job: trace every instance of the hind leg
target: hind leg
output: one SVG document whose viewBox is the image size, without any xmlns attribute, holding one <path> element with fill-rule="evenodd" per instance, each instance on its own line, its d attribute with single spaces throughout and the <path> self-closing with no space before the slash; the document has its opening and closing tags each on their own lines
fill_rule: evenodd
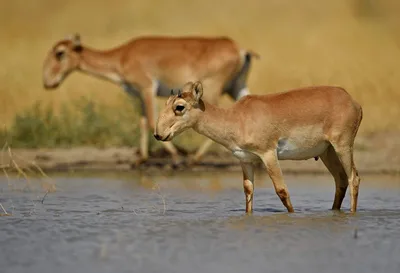
<svg viewBox="0 0 400 273">
<path fill-rule="evenodd" d="M 348 145 L 340 146 L 335 145 L 334 148 L 336 152 L 338 158 L 342 164 L 344 170 L 345 170 L 348 180 L 348 184 L 350 187 L 351 205 L 350 203 L 351 212 L 356 212 L 357 208 L 358 196 L 359 190 L 360 178 L 356 169 L 353 158 L 353 147 Z"/>
<path fill-rule="evenodd" d="M 335 181 L 335 196 L 334 201 L 332 206 L 332 210 L 340 210 L 343 200 L 345 196 L 348 185 L 348 179 L 345 171 L 342 164 L 337 156 L 335 151 L 332 146 L 329 146 L 327 150 L 320 157 L 322 161 L 332 175 Z"/>
</svg>

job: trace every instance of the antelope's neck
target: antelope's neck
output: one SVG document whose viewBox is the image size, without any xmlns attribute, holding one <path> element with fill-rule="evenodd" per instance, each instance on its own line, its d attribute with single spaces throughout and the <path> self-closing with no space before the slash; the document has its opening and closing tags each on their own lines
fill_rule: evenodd
<svg viewBox="0 0 400 273">
<path fill-rule="evenodd" d="M 239 119 L 235 118 L 233 111 L 230 109 L 225 109 L 214 106 L 205 102 L 205 110 L 201 113 L 197 122 L 193 129 L 199 133 L 209 138 L 231 150 L 232 150 L 237 146 L 238 132 L 238 126 L 240 126 L 240 123 Z"/>
<path fill-rule="evenodd" d="M 120 55 L 118 51 L 99 51 L 91 49 L 84 47 L 81 53 L 81 60 L 79 65 L 79 69 L 84 72 L 95 76 L 101 78 L 105 79 L 118 84 L 122 82 L 123 78 L 120 72 Z"/>
</svg>

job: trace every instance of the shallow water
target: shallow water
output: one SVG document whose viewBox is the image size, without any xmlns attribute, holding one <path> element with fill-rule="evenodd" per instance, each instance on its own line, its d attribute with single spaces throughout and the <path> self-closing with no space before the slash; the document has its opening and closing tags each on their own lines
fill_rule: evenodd
<svg viewBox="0 0 400 273">
<path fill-rule="evenodd" d="M 25 182 L 17 179 L 8 180 L 0 176 L 0 202 L 12 216 L 0 218 L 0 272 L 97 272 L 161 272 L 166 273 L 195 272 L 312 272 L 400 272 L 400 179 L 391 177 L 363 177 L 359 199 L 359 212 L 355 215 L 348 214 L 349 200 L 347 195 L 343 205 L 343 212 L 333 212 L 329 210 L 333 202 L 334 184 L 330 176 L 285 176 L 296 212 L 287 215 L 268 178 L 262 175 L 256 176 L 255 211 L 253 216 L 244 216 L 244 196 L 241 186 L 241 174 L 212 173 L 200 175 L 178 173 L 174 176 L 129 174 L 113 175 L 100 174 L 96 176 L 79 174 L 53 177 L 58 190 L 45 196 L 38 180 L 32 179 L 30 189 L 24 189 Z"/>
</svg>

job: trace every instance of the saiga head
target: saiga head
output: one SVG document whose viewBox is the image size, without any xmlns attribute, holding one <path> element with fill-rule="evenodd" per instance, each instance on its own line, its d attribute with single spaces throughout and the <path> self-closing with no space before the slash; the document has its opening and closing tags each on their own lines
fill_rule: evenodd
<svg viewBox="0 0 400 273">
<path fill-rule="evenodd" d="M 66 77 L 71 72 L 78 68 L 80 62 L 81 56 L 82 47 L 79 34 L 75 34 L 72 38 L 60 41 L 56 43 L 48 53 L 45 59 L 43 66 L 43 82 L 44 88 L 48 89 L 52 89 L 57 88 L 60 84 Z"/>
<path fill-rule="evenodd" d="M 182 91 L 179 91 L 177 95 L 173 95 L 171 90 L 171 95 L 168 99 L 163 110 L 160 113 L 156 125 L 154 135 L 157 140 L 164 141 L 169 141 L 184 131 L 192 127 L 197 123 L 198 117 L 204 109 L 204 103 L 201 99 L 203 94 L 203 88 L 201 82 L 189 82 L 184 85 Z"/>
</svg>

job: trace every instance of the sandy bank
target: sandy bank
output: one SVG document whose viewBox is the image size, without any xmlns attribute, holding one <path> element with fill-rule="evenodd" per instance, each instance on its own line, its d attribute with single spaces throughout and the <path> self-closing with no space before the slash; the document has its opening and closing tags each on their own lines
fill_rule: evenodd
<svg viewBox="0 0 400 273">
<path fill-rule="evenodd" d="M 96 171 L 110 171 L 114 170 L 125 171 L 139 168 L 146 171 L 166 170 L 171 169 L 171 164 L 170 157 L 163 151 L 157 151 L 152 154 L 148 162 L 138 167 L 133 166 L 132 163 L 137 157 L 138 148 L 110 148 L 102 149 L 90 147 L 78 147 L 80 148 L 62 149 L 12 149 L 14 161 L 22 168 L 26 168 L 32 165 L 33 162 L 46 171 L 51 172 L 56 171 L 60 172 L 67 171 L 89 170 Z M 391 174 L 396 175 L 400 174 L 400 133 L 380 133 L 371 135 L 359 137 L 356 142 L 355 155 L 355 161 L 360 174 Z M 222 147 L 216 145 L 212 152 L 208 153 L 198 165 L 189 167 L 184 165 L 180 166 L 177 170 L 207 171 L 220 170 L 241 170 L 238 161 L 231 154 Z M 310 159 L 306 161 L 280 161 L 284 173 L 302 173 L 306 174 L 315 173 L 328 173 L 321 160 Z M 3 167 L 10 163 L 10 157 L 8 151 L 4 150 L 0 153 L 0 163 Z M 260 163 L 258 167 L 262 167 Z"/>
</svg>

